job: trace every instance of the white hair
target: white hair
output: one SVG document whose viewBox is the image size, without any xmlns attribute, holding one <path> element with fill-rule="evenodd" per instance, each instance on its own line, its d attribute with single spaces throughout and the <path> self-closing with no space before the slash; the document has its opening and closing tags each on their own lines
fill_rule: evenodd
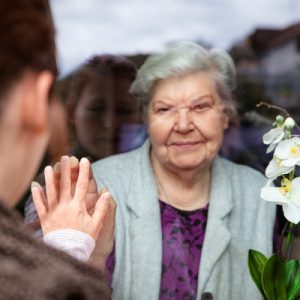
<svg viewBox="0 0 300 300">
<path fill-rule="evenodd" d="M 221 49 L 215 48 L 208 50 L 193 42 L 182 42 L 169 47 L 164 51 L 150 55 L 138 71 L 135 79 L 131 86 L 130 92 L 135 96 L 137 100 L 143 108 L 147 107 L 151 98 L 151 94 L 154 84 L 159 80 L 182 75 L 194 72 L 202 71 L 213 72 L 215 76 L 218 93 L 229 109 L 229 111 L 235 111 L 235 106 L 233 101 L 232 92 L 236 84 L 236 71 L 234 63 L 228 53 Z"/>
</svg>

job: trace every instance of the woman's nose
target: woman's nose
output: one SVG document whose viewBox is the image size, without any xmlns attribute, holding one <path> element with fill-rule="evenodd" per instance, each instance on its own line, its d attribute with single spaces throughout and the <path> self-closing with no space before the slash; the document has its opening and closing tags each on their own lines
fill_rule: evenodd
<svg viewBox="0 0 300 300">
<path fill-rule="evenodd" d="M 178 109 L 176 119 L 175 129 L 180 132 L 183 133 L 190 131 L 192 128 L 192 117 L 188 108 L 180 108 L 182 109 Z"/>
</svg>

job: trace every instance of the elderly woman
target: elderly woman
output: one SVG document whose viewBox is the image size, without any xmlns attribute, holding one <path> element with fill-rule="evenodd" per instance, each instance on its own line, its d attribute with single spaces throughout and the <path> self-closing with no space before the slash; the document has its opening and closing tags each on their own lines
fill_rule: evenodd
<svg viewBox="0 0 300 300">
<path fill-rule="evenodd" d="M 113 299 L 211 299 L 211 295 L 216 299 L 228 300 L 243 299 L 261 299 L 250 277 L 247 266 L 247 253 L 250 248 L 258 249 L 267 254 L 272 253 L 272 241 L 275 212 L 275 208 L 261 200 L 258 194 L 266 179 L 259 173 L 247 167 L 235 164 L 219 157 L 218 152 L 221 146 L 224 132 L 234 111 L 234 107 L 231 93 L 235 83 L 235 69 L 231 58 L 223 51 L 214 49 L 206 50 L 194 43 L 184 43 L 172 47 L 163 52 L 150 56 L 138 72 L 136 80 L 132 84 L 131 91 L 142 106 L 148 128 L 149 138 L 142 147 L 128 153 L 114 156 L 96 162 L 93 166 L 94 177 L 99 187 L 107 187 L 118 204 L 115 233 L 115 248 L 109 259 L 109 269 L 112 273 Z"/>
</svg>

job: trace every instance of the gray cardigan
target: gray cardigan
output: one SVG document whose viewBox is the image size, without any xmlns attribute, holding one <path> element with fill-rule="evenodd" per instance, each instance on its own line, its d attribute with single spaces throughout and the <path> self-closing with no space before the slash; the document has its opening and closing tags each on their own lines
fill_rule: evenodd
<svg viewBox="0 0 300 300">
<path fill-rule="evenodd" d="M 207 227 L 202 253 L 199 274 L 197 300 L 205 292 L 211 292 L 215 299 L 226 300 L 255 299 L 261 299 L 260 295 L 251 279 L 248 271 L 247 262 L 248 249 L 252 248 L 261 251 L 267 255 L 272 254 L 272 243 L 275 212 L 275 206 L 260 199 L 260 190 L 266 181 L 262 175 L 254 170 L 217 157 L 214 161 L 212 167 L 212 179 Z M 150 144 L 148 139 L 142 147 L 128 153 L 114 156 L 98 161 L 93 164 L 94 175 L 99 187 L 107 186 L 117 203 L 115 242 L 116 263 L 112 283 L 114 300 L 154 300 L 159 298 L 162 258 L 162 239 L 158 196 L 149 156 Z"/>
</svg>

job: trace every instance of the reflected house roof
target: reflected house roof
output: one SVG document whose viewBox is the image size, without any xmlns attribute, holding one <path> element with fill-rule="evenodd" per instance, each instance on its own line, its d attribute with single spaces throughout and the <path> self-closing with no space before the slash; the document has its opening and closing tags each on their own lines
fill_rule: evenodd
<svg viewBox="0 0 300 300">
<path fill-rule="evenodd" d="M 282 45 L 291 40 L 300 38 L 300 22 L 283 29 L 277 29 L 259 28 L 254 31 L 249 37 L 249 39 L 253 49 L 259 54 L 265 51 L 278 46 Z"/>
<path fill-rule="evenodd" d="M 247 81 L 251 83 L 259 82 L 263 87 L 266 99 L 274 104 L 285 108 L 289 110 L 293 109 L 293 115 L 299 122 L 300 118 L 300 84 L 300 21 L 282 29 L 266 28 L 258 28 L 251 34 L 242 41 L 234 46 L 230 51 L 237 65 L 238 74 Z M 249 94 L 249 88 L 247 85 L 247 94 Z"/>
</svg>

